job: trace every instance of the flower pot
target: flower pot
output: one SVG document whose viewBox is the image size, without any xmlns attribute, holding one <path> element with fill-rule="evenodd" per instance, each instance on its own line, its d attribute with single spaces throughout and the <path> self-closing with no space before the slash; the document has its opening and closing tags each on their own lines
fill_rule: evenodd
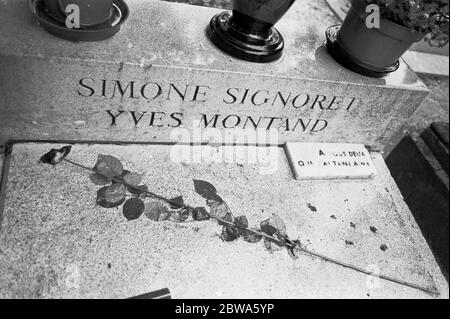
<svg viewBox="0 0 450 319">
<path fill-rule="evenodd" d="M 424 34 L 400 25 L 383 18 L 380 21 L 380 28 L 369 28 L 366 24 L 366 19 L 370 13 L 365 12 L 368 4 L 365 0 L 351 0 L 352 5 L 348 13 L 344 22 L 340 28 L 333 27 L 327 30 L 327 47 L 332 56 L 342 64 L 352 70 L 369 76 L 380 77 L 394 71 L 398 68 L 398 60 L 411 46 L 415 42 L 420 41 L 424 36 Z"/>
<path fill-rule="evenodd" d="M 283 16 L 293 4 L 295 0 L 233 0 L 233 12 L 223 12 L 215 16 L 211 21 L 208 31 L 209 36 L 213 42 L 215 44 L 224 51 L 238 58 L 254 62 L 268 62 L 273 61 L 281 57 L 284 46 L 283 36 L 273 27 Z"/>
<path fill-rule="evenodd" d="M 121 27 L 127 19 L 129 15 L 129 9 L 124 0 L 113 0 L 111 7 L 111 16 L 105 21 L 101 22 L 107 15 L 91 15 L 91 17 L 97 17 L 91 21 L 97 20 L 95 25 L 73 28 L 67 27 L 65 22 L 66 18 L 59 9 L 63 7 L 64 3 L 58 0 L 55 2 L 47 0 L 28 0 L 30 9 L 40 26 L 50 33 L 60 38 L 67 40 L 76 42 L 95 41 L 105 40 L 113 36 L 120 31 Z M 82 14 L 80 5 L 80 19 Z M 70 1 L 75 3 L 75 0 Z M 93 10 L 92 7 L 88 10 Z"/>
<path fill-rule="evenodd" d="M 113 9 L 113 4 L 114 0 L 44 0 L 46 6 L 49 13 L 52 17 L 56 19 L 60 22 L 64 21 L 67 15 L 66 10 L 69 5 L 77 5 L 80 10 L 80 25 L 84 27 L 99 25 L 107 21 L 111 17 Z"/>
</svg>

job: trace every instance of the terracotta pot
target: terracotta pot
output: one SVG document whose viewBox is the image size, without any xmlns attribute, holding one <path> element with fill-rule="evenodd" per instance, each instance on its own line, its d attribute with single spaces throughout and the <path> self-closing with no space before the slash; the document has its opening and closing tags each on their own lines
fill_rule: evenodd
<svg viewBox="0 0 450 319">
<path fill-rule="evenodd" d="M 367 2 L 363 0 L 351 0 L 352 6 L 346 18 L 337 35 L 337 41 L 347 54 L 352 57 L 357 61 L 369 66 L 375 70 L 381 70 L 389 68 L 396 64 L 401 56 L 410 48 L 413 43 L 421 40 L 424 36 L 424 34 L 385 19 L 381 17 L 380 28 L 368 28 L 366 25 L 366 19 L 369 13 L 366 13 Z"/>
<path fill-rule="evenodd" d="M 44 0 L 47 9 L 50 15 L 54 18 L 61 22 L 65 21 L 66 14 L 66 10 L 67 6 L 73 4 L 78 6 L 80 10 L 80 22 L 81 26 L 92 26 L 101 24 L 107 21 L 111 16 L 113 8 L 113 4 L 114 0 Z"/>
</svg>

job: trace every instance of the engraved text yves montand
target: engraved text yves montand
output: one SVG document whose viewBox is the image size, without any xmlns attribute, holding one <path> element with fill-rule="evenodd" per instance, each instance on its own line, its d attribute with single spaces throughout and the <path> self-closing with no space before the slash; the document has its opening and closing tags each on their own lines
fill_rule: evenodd
<svg viewBox="0 0 450 319">
<path fill-rule="evenodd" d="M 136 127 L 142 126 L 176 128 L 185 125 L 183 112 L 167 112 L 155 106 L 163 100 L 175 103 L 185 103 L 189 102 L 204 105 L 208 103 L 219 103 L 224 106 L 224 112 L 220 114 L 206 112 L 207 107 L 200 107 L 198 113 L 198 121 L 203 128 L 233 129 L 233 128 L 276 130 L 287 132 L 307 132 L 316 133 L 326 130 L 329 125 L 329 120 L 322 118 L 294 117 L 282 117 L 282 109 L 291 108 L 296 114 L 317 109 L 322 114 L 326 112 L 349 112 L 360 103 L 359 98 L 335 95 L 329 96 L 304 92 L 291 92 L 280 90 L 262 90 L 237 87 L 224 88 L 221 96 L 214 93 L 214 99 L 209 100 L 211 87 L 207 85 L 163 83 L 153 82 L 126 81 L 90 78 L 86 77 L 78 80 L 77 95 L 82 98 L 118 99 L 122 102 L 124 99 L 141 100 L 138 105 L 143 105 L 149 109 L 131 110 L 120 108 L 105 110 L 105 123 L 110 126 L 127 123 L 131 126 Z M 232 105 L 254 110 L 270 107 L 275 115 L 251 115 L 227 113 L 226 111 L 232 109 Z"/>
</svg>

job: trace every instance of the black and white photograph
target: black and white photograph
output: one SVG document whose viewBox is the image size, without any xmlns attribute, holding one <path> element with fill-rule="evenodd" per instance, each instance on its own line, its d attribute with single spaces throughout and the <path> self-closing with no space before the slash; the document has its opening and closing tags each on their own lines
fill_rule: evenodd
<svg viewBox="0 0 450 319">
<path fill-rule="evenodd" d="M 161 312 L 181 318 L 272 317 L 307 300 L 449 300 L 449 0 L 0 0 L 0 300 L 144 299 L 148 305 L 165 305 Z"/>
</svg>

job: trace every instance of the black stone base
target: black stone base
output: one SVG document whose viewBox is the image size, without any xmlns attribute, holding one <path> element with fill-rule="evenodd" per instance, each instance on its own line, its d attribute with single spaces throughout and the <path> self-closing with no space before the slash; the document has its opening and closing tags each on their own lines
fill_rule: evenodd
<svg viewBox="0 0 450 319">
<path fill-rule="evenodd" d="M 237 58 L 252 62 L 265 63 L 275 61 L 281 57 L 284 47 L 284 40 L 280 33 L 274 27 L 269 26 L 266 32 L 262 33 L 249 34 L 244 28 L 240 28 L 237 24 L 232 22 L 232 12 L 226 11 L 215 16 L 211 21 L 207 31 L 209 37 L 215 45 L 225 52 Z M 259 21 L 254 24 L 261 24 Z"/>
<path fill-rule="evenodd" d="M 431 151 L 448 176 L 449 174 L 449 123 L 433 123 L 431 127 L 427 129 L 422 133 L 421 137 Z"/>
<path fill-rule="evenodd" d="M 436 258 L 448 282 L 449 276 L 449 202 L 448 149 L 445 157 L 437 156 L 433 154 L 445 154 L 445 150 L 441 148 L 445 143 L 438 142 L 440 139 L 433 129 L 429 129 L 422 135 L 422 139 L 415 141 L 409 136 L 405 137 L 391 153 L 386 160 L 389 169 L 413 215 Z M 439 150 L 435 149 L 436 143 L 440 143 Z"/>
</svg>

